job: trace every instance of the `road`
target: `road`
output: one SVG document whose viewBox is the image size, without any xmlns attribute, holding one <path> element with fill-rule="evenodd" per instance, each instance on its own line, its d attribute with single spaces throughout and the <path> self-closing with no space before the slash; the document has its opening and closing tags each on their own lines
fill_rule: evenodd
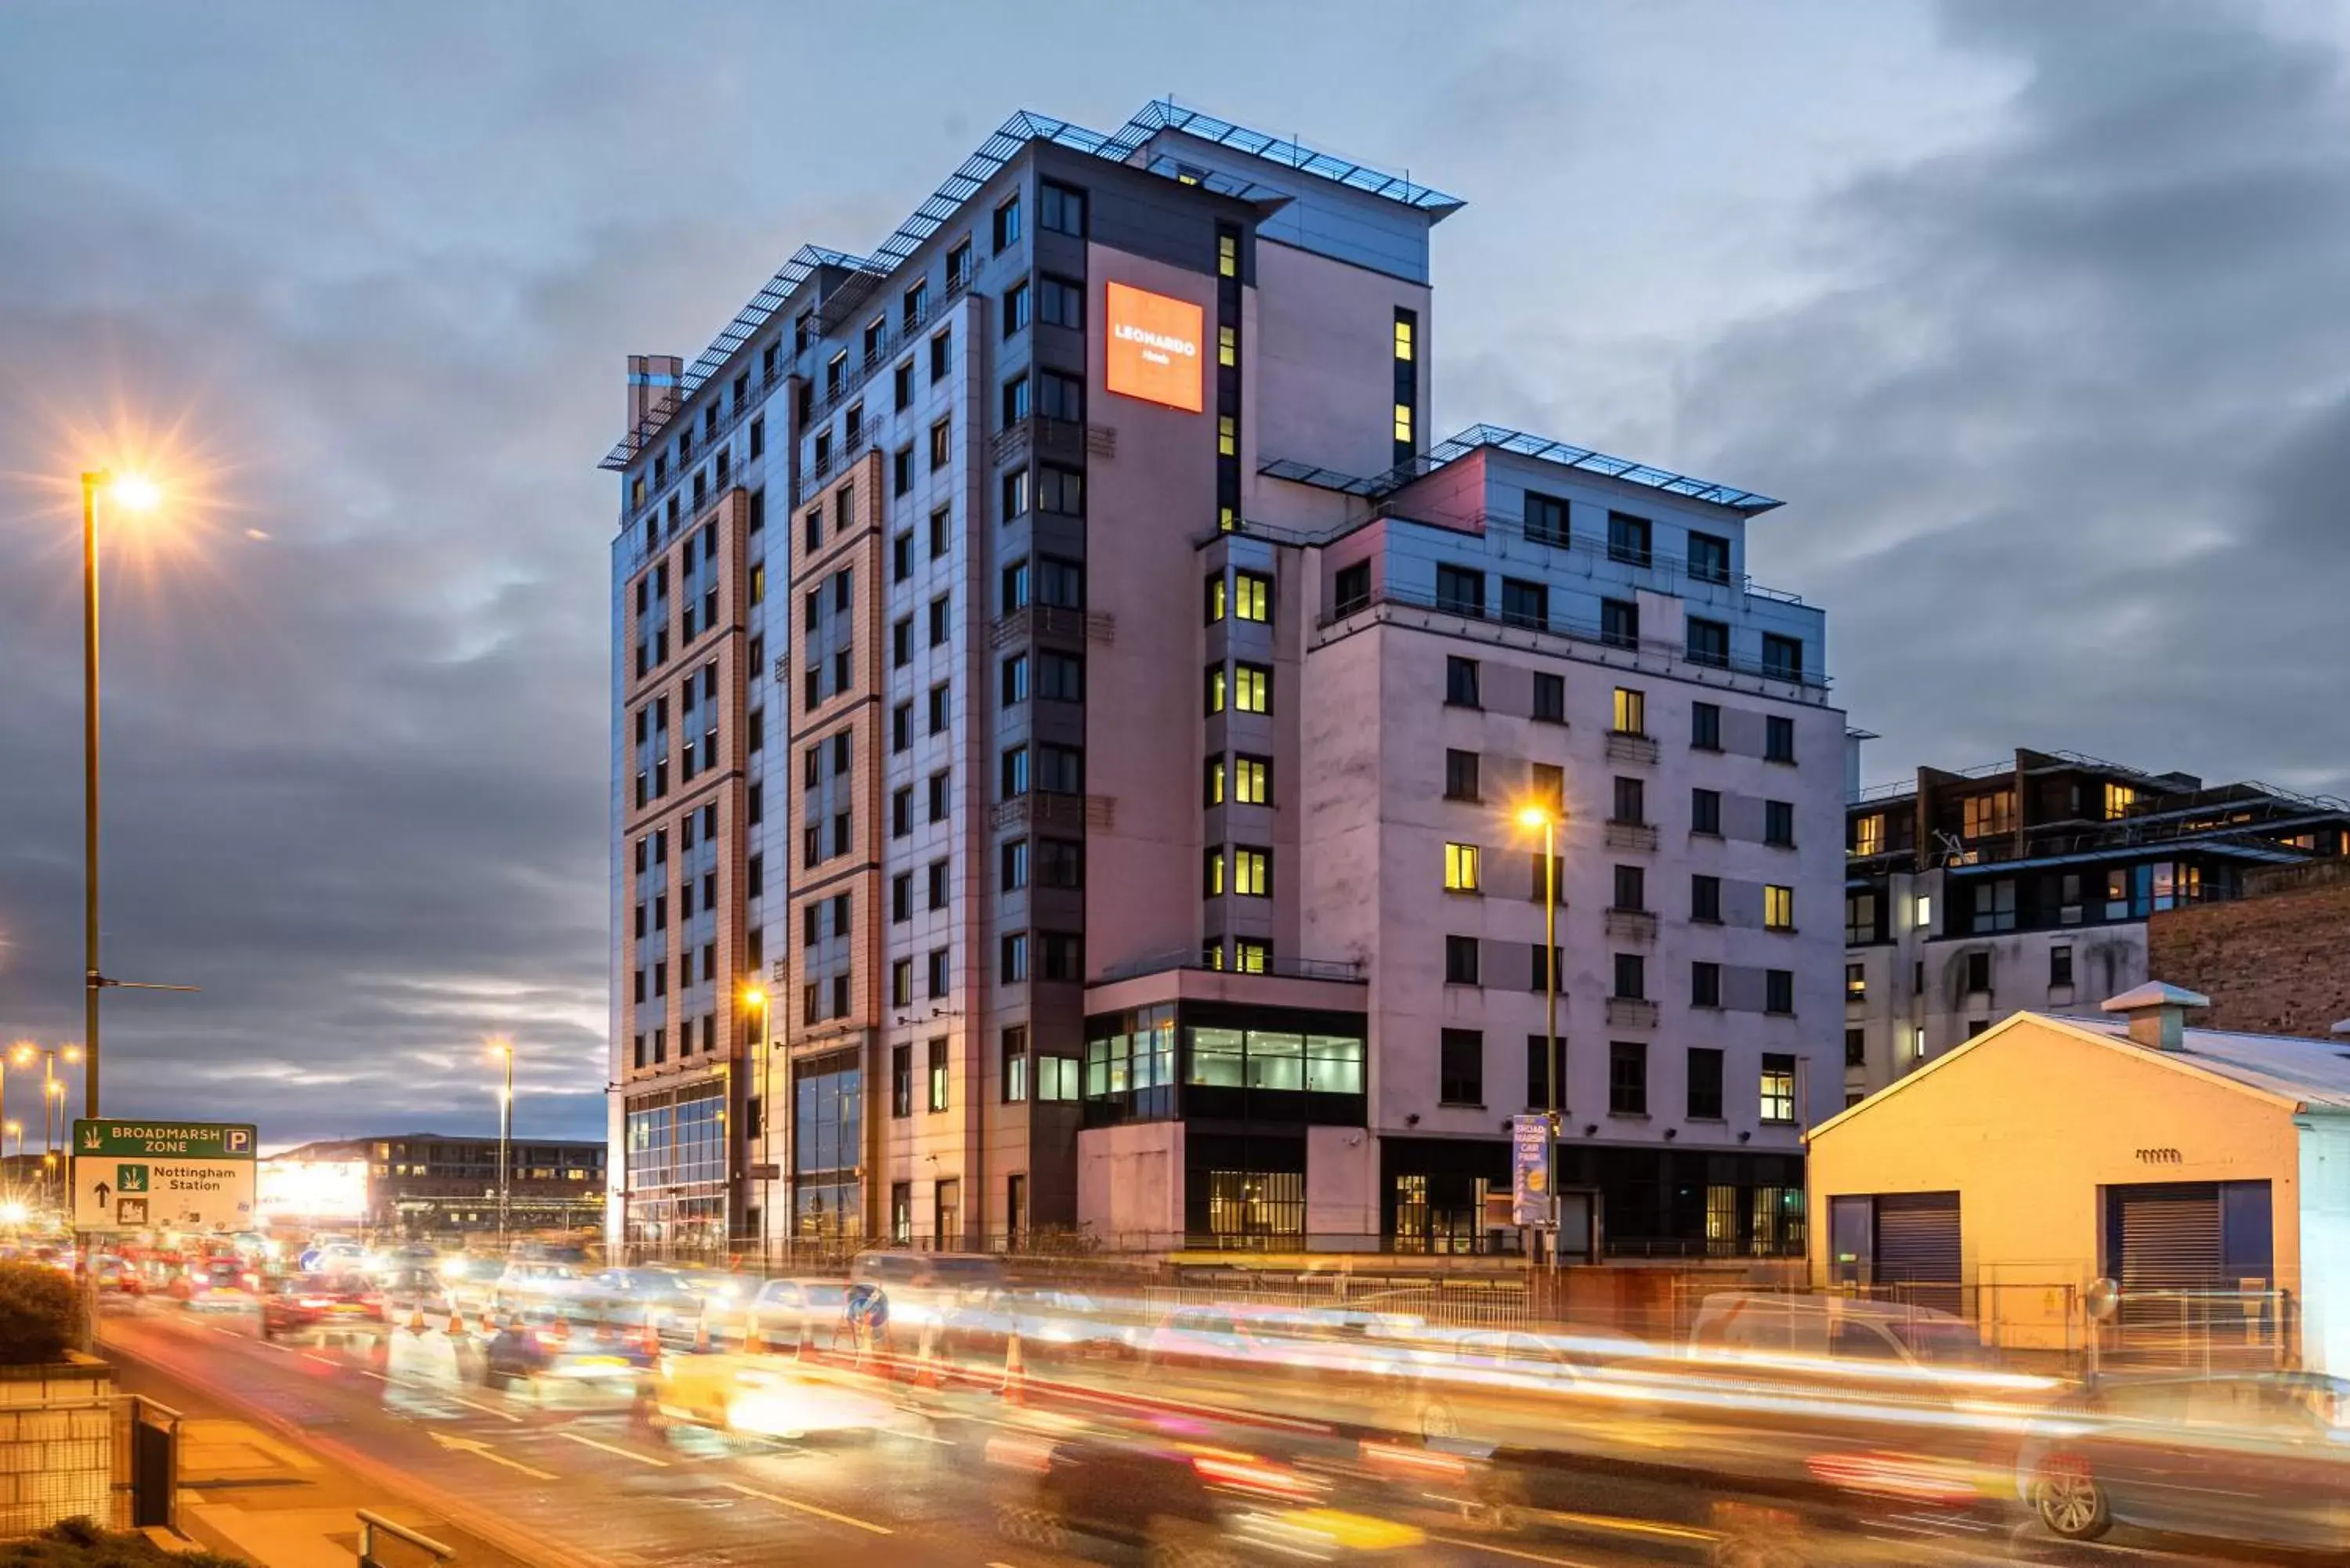
<svg viewBox="0 0 2350 1568">
<path fill-rule="evenodd" d="M 154 1302 L 109 1313 L 103 1345 L 260 1422 L 281 1439 L 398 1490 L 488 1549 L 463 1562 L 518 1561 L 575 1568 L 725 1568 L 867 1561 L 923 1568 L 1052 1568 L 1132 1560 L 1089 1545 L 1080 1555 L 1005 1542 L 995 1531 L 998 1504 L 1019 1497 L 1018 1473 L 986 1462 L 991 1441 L 1066 1423 L 1049 1411 L 1013 1408 L 984 1386 L 947 1393 L 908 1388 L 894 1430 L 827 1440 L 762 1443 L 685 1429 L 656 1434 L 634 1417 L 626 1390 L 575 1383 L 485 1389 L 462 1345 L 436 1328 L 312 1345 L 264 1342 L 250 1312 L 202 1313 Z M 1356 1446 L 1315 1435 L 1186 1420 L 1183 1437 L 1326 1469 L 1349 1509 L 1426 1529 L 1430 1542 L 1409 1555 L 1413 1563 L 1610 1568 L 1633 1562 L 1706 1562 L 1713 1544 L 1705 1499 L 1602 1486 L 1593 1505 L 1489 1532 L 1437 1490 L 1393 1475 L 1364 1477 Z M 1827 1539 L 1808 1540 L 1801 1562 L 1845 1564 L 2203 1561 L 2127 1545 L 2071 1549 L 1919 1510 L 1887 1509 Z"/>
</svg>

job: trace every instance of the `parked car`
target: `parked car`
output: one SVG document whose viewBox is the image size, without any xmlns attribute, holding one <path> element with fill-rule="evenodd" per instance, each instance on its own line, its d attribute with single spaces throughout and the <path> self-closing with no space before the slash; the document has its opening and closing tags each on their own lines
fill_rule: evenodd
<svg viewBox="0 0 2350 1568">
<path fill-rule="evenodd" d="M 356 1272 L 338 1274 L 276 1275 L 260 1282 L 260 1332 L 266 1340 L 311 1330 L 339 1327 L 368 1329 L 383 1327 L 386 1318 L 383 1297 L 371 1279 Z"/>
<path fill-rule="evenodd" d="M 2251 1546 L 2337 1554 L 2350 1550 L 2350 1517 L 2341 1501 L 2350 1494 L 2350 1380 L 2316 1374 L 2251 1372 L 2237 1374 L 2105 1377 L 2054 1404 L 2027 1437 L 2016 1464 L 2019 1492 L 2048 1532 L 2070 1540 L 2095 1540 L 2117 1523 Z"/>
<path fill-rule="evenodd" d="M 1700 1358 L 1718 1355 L 1870 1363 L 1887 1368 L 1908 1367 L 1969 1374 L 1997 1369 L 1997 1354 L 1986 1347 L 1976 1326 L 1952 1313 L 1930 1307 L 1824 1294 L 1758 1292 L 1721 1292 L 1703 1297 L 1689 1339 L 1691 1354 Z"/>
<path fill-rule="evenodd" d="M 880 1286 L 889 1298 L 893 1323 L 904 1327 L 918 1327 L 923 1320 L 942 1321 L 946 1313 L 1007 1283 L 1000 1261 L 987 1254 L 901 1251 L 879 1251 L 861 1253 L 851 1263 L 850 1282 Z"/>
<path fill-rule="evenodd" d="M 813 1346 L 828 1348 L 844 1324 L 847 1286 L 837 1281 L 784 1277 L 764 1282 L 753 1299 L 748 1314 L 750 1349 L 791 1351 L 805 1338 Z"/>
</svg>

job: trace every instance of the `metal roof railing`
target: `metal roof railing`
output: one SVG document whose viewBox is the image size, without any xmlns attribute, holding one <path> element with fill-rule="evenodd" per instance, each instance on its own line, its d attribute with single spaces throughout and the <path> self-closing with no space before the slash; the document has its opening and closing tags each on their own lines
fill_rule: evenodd
<svg viewBox="0 0 2350 1568">
<path fill-rule="evenodd" d="M 1751 516 L 1783 505 L 1783 502 L 1754 493 L 1676 472 L 1568 443 L 1495 425 L 1479 423 L 1403 463 L 1373 476 L 1351 475 L 1288 459 L 1275 459 L 1259 464 L 1259 473 L 1371 500 L 1382 498 L 1480 450 L 1493 448 L 1738 511 Z"/>
</svg>

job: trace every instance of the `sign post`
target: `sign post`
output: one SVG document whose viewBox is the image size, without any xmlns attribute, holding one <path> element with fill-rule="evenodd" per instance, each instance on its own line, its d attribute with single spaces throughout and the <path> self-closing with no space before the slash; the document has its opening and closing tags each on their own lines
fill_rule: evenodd
<svg viewBox="0 0 2350 1568">
<path fill-rule="evenodd" d="M 78 1231 L 103 1231 L 155 1227 L 192 1230 L 244 1230 L 256 1223 L 256 1129 L 254 1125 L 84 1118 L 72 1123 L 73 1227 Z"/>
</svg>

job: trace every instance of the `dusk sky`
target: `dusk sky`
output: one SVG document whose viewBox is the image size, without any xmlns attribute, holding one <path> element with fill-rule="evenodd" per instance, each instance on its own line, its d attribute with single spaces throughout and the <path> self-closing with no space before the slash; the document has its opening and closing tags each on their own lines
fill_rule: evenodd
<svg viewBox="0 0 2350 1568">
<path fill-rule="evenodd" d="M 600 1136 L 606 1069 L 608 554 L 618 481 L 595 467 L 621 429 L 625 355 L 700 349 L 800 243 L 869 250 L 1006 116 L 1024 107 L 1107 130 L 1158 94 L 1443 188 L 1469 204 L 1435 231 L 1434 428 L 1507 424 L 1784 498 L 1752 532 L 1755 576 L 1826 607 L 1836 701 L 1871 732 L 1867 779 L 1999 759 L 2021 743 L 2312 792 L 2350 793 L 2344 581 L 2350 576 L 2350 8 L 2316 4 L 1714 4 L 994 5 L 10 4 L 0 12 L 0 1039 L 79 1034 L 78 469 L 154 455 L 178 502 L 110 550 L 106 658 L 108 968 L 125 978 L 200 984 L 200 996 L 116 992 L 108 1000 L 109 1110 L 258 1120 L 266 1144 L 380 1130 L 493 1128 L 491 1033 L 518 1044 L 521 1131 Z"/>
</svg>

